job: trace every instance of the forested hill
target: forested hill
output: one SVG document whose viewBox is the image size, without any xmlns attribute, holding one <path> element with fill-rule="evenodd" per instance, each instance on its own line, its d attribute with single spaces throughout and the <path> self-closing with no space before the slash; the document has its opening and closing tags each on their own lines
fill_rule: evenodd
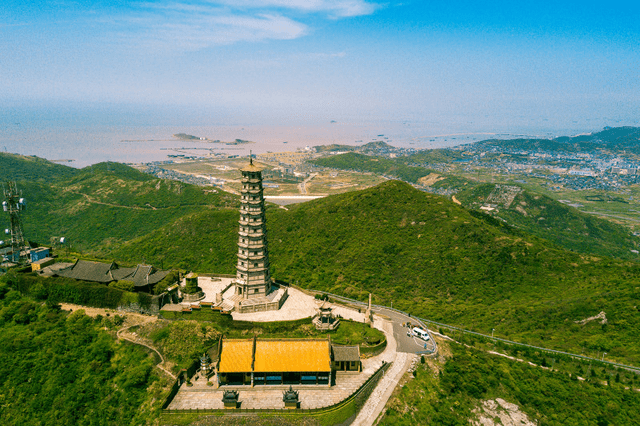
<svg viewBox="0 0 640 426">
<path fill-rule="evenodd" d="M 364 300 L 371 291 L 375 302 L 389 304 L 417 315 L 490 333 L 492 328 L 502 336 L 561 349 L 577 351 L 605 351 L 614 359 L 640 363 L 640 344 L 635 337 L 639 332 L 640 268 L 637 264 L 573 253 L 506 225 L 484 214 L 467 210 L 442 197 L 418 191 L 406 183 L 390 181 L 376 187 L 290 206 L 288 211 L 271 206 L 267 213 L 270 252 L 273 277 L 309 288 L 324 290 Z M 206 210 L 180 219 L 147 235 L 113 248 L 110 254 L 117 259 L 135 258 L 154 251 L 154 262 L 162 256 L 165 264 L 198 270 L 233 273 L 235 265 L 237 213 Z M 604 327 L 598 322 L 575 323 L 602 312 L 606 313 L 608 324 Z"/>
<path fill-rule="evenodd" d="M 372 292 L 375 300 L 430 318 L 463 325 L 490 333 L 492 328 L 505 335 L 542 344 L 579 350 L 581 346 L 608 349 L 619 356 L 632 355 L 639 362 L 640 346 L 630 332 L 639 333 L 640 265 L 576 254 L 507 226 L 482 214 L 469 211 L 441 197 L 417 191 L 409 185 L 395 180 L 370 189 L 344 194 L 293 206 L 288 211 L 278 210 L 269 213 L 270 248 L 275 276 L 307 286 L 364 299 L 367 292 Z M 591 322 L 581 327 L 574 322 L 595 315 L 604 310 L 609 321 L 607 328 Z"/>
<path fill-rule="evenodd" d="M 547 239 L 570 250 L 600 256 L 608 256 L 630 260 L 638 260 L 638 256 L 632 251 L 638 249 L 638 238 L 633 236 L 627 228 L 604 219 L 580 211 L 543 195 L 522 190 L 508 208 L 501 204 L 499 212 L 492 214 L 509 224 L 539 237 Z M 312 160 L 315 164 L 339 169 L 375 173 L 400 179 L 414 184 L 427 186 L 430 191 L 448 194 L 455 193 L 456 198 L 466 207 L 476 210 L 483 205 L 497 185 L 491 184 L 482 184 L 457 175 L 439 172 L 415 164 L 417 163 L 456 159 L 460 154 L 450 150 L 431 150 L 404 157 L 390 158 L 369 156 L 356 153 L 349 153 Z"/>
<path fill-rule="evenodd" d="M 12 170 L 25 171 L 21 176 L 27 176 L 30 180 L 20 180 L 8 174 L 12 171 L 1 169 L 0 174 L 5 179 L 18 180 L 18 187 L 27 201 L 28 208 L 22 215 L 26 238 L 40 244 L 49 244 L 52 237 L 65 237 L 72 248 L 89 254 L 109 258 L 113 247 L 148 234 L 161 227 L 174 224 L 178 219 L 203 210 L 236 210 L 238 197 L 227 193 L 174 181 L 159 179 L 119 163 L 101 163 L 78 170 L 63 166 L 59 166 L 37 158 L 12 156 L 11 160 Z M 145 253 L 131 261 L 135 263 L 143 261 Z M 0 224 L 9 219 L 0 215 Z M 30 170 L 31 175 L 25 174 Z"/>
<path fill-rule="evenodd" d="M 624 151 L 628 153 L 640 154 L 640 128 L 636 127 L 618 127 L 616 128 L 606 128 L 602 131 L 586 135 L 581 135 L 572 137 L 566 136 L 560 137 L 553 139 L 522 139 L 500 140 L 495 139 L 478 142 L 473 145 L 474 149 L 486 148 L 484 149 L 496 148 L 504 150 L 543 151 L 548 152 L 585 153 L 592 152 L 596 150 L 604 150 L 616 153 Z"/>
<path fill-rule="evenodd" d="M 614 359 L 640 363 L 640 310 L 640 266 L 606 258 L 573 253 L 482 214 L 470 211 L 440 196 L 424 193 L 400 181 L 389 181 L 376 187 L 290 206 L 287 211 L 271 205 L 267 213 L 270 251 L 274 277 L 305 286 L 365 299 L 371 291 L 375 301 L 394 305 L 413 313 L 490 333 L 493 327 L 499 335 L 561 349 L 605 351 Z M 114 171 L 112 164 L 85 169 L 71 178 L 47 184 L 37 182 L 23 185 L 30 204 L 24 217 L 26 236 L 46 244 L 51 236 L 66 235 L 73 246 L 90 255 L 131 263 L 146 262 L 206 272 L 233 273 L 236 260 L 238 197 L 220 192 L 214 193 L 183 183 L 150 178 L 129 169 Z M 604 311 L 609 322 L 604 327 L 597 322 L 575 323 Z"/>
<path fill-rule="evenodd" d="M 623 226 L 584 212 L 555 200 L 545 195 L 533 193 L 516 185 L 497 185 L 488 183 L 475 186 L 459 192 L 455 196 L 465 207 L 477 210 L 486 203 L 492 203 L 497 207 L 494 211 L 485 213 L 498 218 L 509 224 L 541 238 L 547 239 L 561 246 L 577 252 L 637 261 L 639 256 L 633 251 L 639 248 L 639 238 L 633 235 L 629 229 Z M 509 190 L 514 191 L 512 200 L 507 194 Z"/>
<path fill-rule="evenodd" d="M 53 163 L 47 160 L 33 156 L 25 156 L 14 154 L 0 153 L 0 181 L 4 182 L 8 180 L 15 181 L 50 181 L 60 179 L 69 178 L 79 173 L 79 169 Z"/>
</svg>

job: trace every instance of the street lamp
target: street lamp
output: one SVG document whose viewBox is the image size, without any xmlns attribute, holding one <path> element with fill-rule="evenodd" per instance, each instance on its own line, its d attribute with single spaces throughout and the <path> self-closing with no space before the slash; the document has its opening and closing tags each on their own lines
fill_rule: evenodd
<svg viewBox="0 0 640 426">
<path fill-rule="evenodd" d="M 492 340 L 494 337 L 494 330 L 496 329 L 492 328 Z"/>
<path fill-rule="evenodd" d="M 602 357 L 602 361 L 604 361 L 604 358 L 607 353 L 605 352 L 604 352 Z"/>
</svg>

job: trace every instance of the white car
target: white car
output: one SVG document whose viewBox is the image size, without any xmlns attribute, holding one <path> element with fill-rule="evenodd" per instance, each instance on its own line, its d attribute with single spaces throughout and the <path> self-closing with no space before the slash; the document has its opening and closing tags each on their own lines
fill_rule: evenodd
<svg viewBox="0 0 640 426">
<path fill-rule="evenodd" d="M 412 331 L 413 331 L 413 334 L 417 336 L 421 339 L 426 341 L 431 340 L 427 331 L 422 329 L 418 327 L 414 327 Z"/>
</svg>

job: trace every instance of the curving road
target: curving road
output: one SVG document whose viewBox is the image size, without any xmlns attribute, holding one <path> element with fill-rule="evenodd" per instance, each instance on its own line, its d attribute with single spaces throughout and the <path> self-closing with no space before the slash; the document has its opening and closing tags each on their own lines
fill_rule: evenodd
<svg viewBox="0 0 640 426">
<path fill-rule="evenodd" d="M 402 324 L 409 322 L 414 326 L 418 326 L 428 331 L 428 329 L 424 324 L 414 317 L 406 315 L 394 310 L 382 308 L 374 308 L 373 311 L 377 314 L 382 315 L 389 318 L 393 326 L 393 332 L 397 345 L 397 351 L 406 353 L 419 354 L 428 352 L 430 355 L 437 353 L 437 346 L 432 336 L 427 342 L 415 336 L 408 336 L 407 333 L 410 329 Z"/>
</svg>

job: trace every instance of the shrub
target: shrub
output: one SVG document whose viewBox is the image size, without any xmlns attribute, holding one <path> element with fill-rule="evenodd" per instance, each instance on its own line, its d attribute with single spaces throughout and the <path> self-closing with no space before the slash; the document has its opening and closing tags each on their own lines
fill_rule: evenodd
<svg viewBox="0 0 640 426">
<path fill-rule="evenodd" d="M 198 282 L 197 277 L 192 277 L 194 278 L 187 278 L 186 281 L 185 287 L 183 290 L 184 293 L 189 294 L 194 294 L 201 290 L 198 286 L 197 284 Z"/>
<path fill-rule="evenodd" d="M 109 284 L 109 288 L 110 287 L 118 289 L 125 291 L 132 292 L 135 290 L 135 284 L 131 281 L 123 280 L 119 280 L 121 281 L 115 281 Z"/>
</svg>

